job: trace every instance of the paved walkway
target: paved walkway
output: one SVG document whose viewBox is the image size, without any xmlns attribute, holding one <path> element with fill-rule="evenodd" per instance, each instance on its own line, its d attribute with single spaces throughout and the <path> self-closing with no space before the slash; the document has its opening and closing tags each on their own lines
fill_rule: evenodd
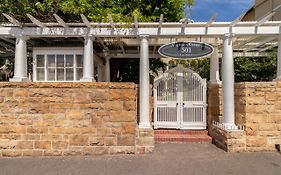
<svg viewBox="0 0 281 175">
<path fill-rule="evenodd" d="M 144 174 L 155 175 L 205 175 L 276 175 L 281 175 L 281 154 L 277 153 L 237 153 L 233 154 L 227 153 L 217 148 L 211 144 L 179 143 L 175 144 L 157 144 L 155 153 L 144 155 L 129 155 L 107 156 L 85 157 L 44 158 L 4 158 L 0 159 L 0 175 L 18 175 L 22 174 L 31 175 L 61 175 L 65 174 L 70 175 L 88 174 L 95 175 L 105 175 L 110 174 L 119 175 L 140 175 Z"/>
</svg>

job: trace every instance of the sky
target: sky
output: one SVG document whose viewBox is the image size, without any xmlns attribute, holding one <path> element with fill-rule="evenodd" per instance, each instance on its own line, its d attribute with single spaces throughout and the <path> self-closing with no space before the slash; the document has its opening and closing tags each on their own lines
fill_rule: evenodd
<svg viewBox="0 0 281 175">
<path fill-rule="evenodd" d="M 193 8 L 192 13 L 190 18 L 196 22 L 204 22 L 209 21 L 209 20 L 214 13 L 218 13 L 217 20 L 215 21 L 225 22 L 232 21 L 251 8 L 254 4 L 254 0 L 195 0 L 196 4 Z"/>
</svg>

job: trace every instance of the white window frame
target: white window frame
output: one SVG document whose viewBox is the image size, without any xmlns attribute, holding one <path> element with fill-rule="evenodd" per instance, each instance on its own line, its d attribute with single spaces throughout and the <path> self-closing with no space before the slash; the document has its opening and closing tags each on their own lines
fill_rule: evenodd
<svg viewBox="0 0 281 175">
<path fill-rule="evenodd" d="M 33 50 L 33 81 L 36 82 L 79 82 L 80 80 L 81 79 L 77 79 L 77 74 L 76 76 L 77 70 L 77 68 L 81 68 L 82 67 L 78 67 L 77 62 L 76 55 L 84 55 L 84 48 L 82 47 L 34 47 Z M 55 80 L 51 80 L 53 81 L 48 80 L 48 68 L 47 55 L 55 55 L 55 62 L 57 62 L 56 56 L 59 55 L 73 55 L 74 60 L 73 61 L 73 69 L 74 67 L 73 76 L 74 80 L 72 81 L 67 81 L 66 78 L 66 73 L 64 76 L 64 80 L 66 81 L 58 81 L 56 80 L 57 78 L 56 73 L 57 75 L 57 71 L 55 71 Z M 44 55 L 44 60 L 45 66 L 44 68 L 45 80 L 37 80 L 37 55 Z M 66 72 L 66 65 L 64 65 L 64 72 Z M 64 64 L 66 64 L 65 58 L 64 60 Z"/>
</svg>

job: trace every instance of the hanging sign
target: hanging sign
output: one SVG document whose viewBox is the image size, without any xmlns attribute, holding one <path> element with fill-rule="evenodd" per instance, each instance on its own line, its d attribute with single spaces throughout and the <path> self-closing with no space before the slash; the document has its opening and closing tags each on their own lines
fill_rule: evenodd
<svg viewBox="0 0 281 175">
<path fill-rule="evenodd" d="M 180 59 L 186 59 L 197 58 L 207 56 L 213 53 L 214 50 L 212 46 L 208 44 L 199 42 L 174 42 L 176 43 L 171 43 L 161 46 L 158 51 L 161 56 Z"/>
</svg>

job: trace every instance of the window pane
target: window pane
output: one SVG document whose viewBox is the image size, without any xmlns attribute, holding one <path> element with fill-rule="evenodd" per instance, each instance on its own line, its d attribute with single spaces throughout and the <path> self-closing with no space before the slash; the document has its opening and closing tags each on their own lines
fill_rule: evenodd
<svg viewBox="0 0 281 175">
<path fill-rule="evenodd" d="M 48 81 L 55 81 L 55 68 L 49 68 L 48 71 Z"/>
<path fill-rule="evenodd" d="M 73 55 L 66 55 L 66 67 L 73 67 Z"/>
<path fill-rule="evenodd" d="M 76 55 L 77 68 L 78 67 L 83 67 L 83 55 Z"/>
<path fill-rule="evenodd" d="M 57 67 L 64 67 L 64 55 L 57 55 Z"/>
<path fill-rule="evenodd" d="M 64 69 L 57 69 L 57 81 L 64 81 Z"/>
<path fill-rule="evenodd" d="M 75 69 L 77 70 L 77 80 L 80 80 L 83 76 L 83 68 L 79 68 Z"/>
<path fill-rule="evenodd" d="M 37 68 L 37 81 L 44 81 L 45 79 L 44 68 Z"/>
<path fill-rule="evenodd" d="M 44 59 L 44 55 L 37 55 L 36 57 L 37 61 L 37 64 L 36 62 L 37 66 L 38 67 L 44 67 L 45 64 L 43 63 L 45 62 Z"/>
<path fill-rule="evenodd" d="M 55 67 L 55 55 L 47 55 L 48 63 L 48 67 Z"/>
<path fill-rule="evenodd" d="M 74 73 L 73 68 L 67 68 L 66 71 L 66 80 L 69 81 L 73 81 L 74 80 L 74 76 L 73 71 Z"/>
</svg>

